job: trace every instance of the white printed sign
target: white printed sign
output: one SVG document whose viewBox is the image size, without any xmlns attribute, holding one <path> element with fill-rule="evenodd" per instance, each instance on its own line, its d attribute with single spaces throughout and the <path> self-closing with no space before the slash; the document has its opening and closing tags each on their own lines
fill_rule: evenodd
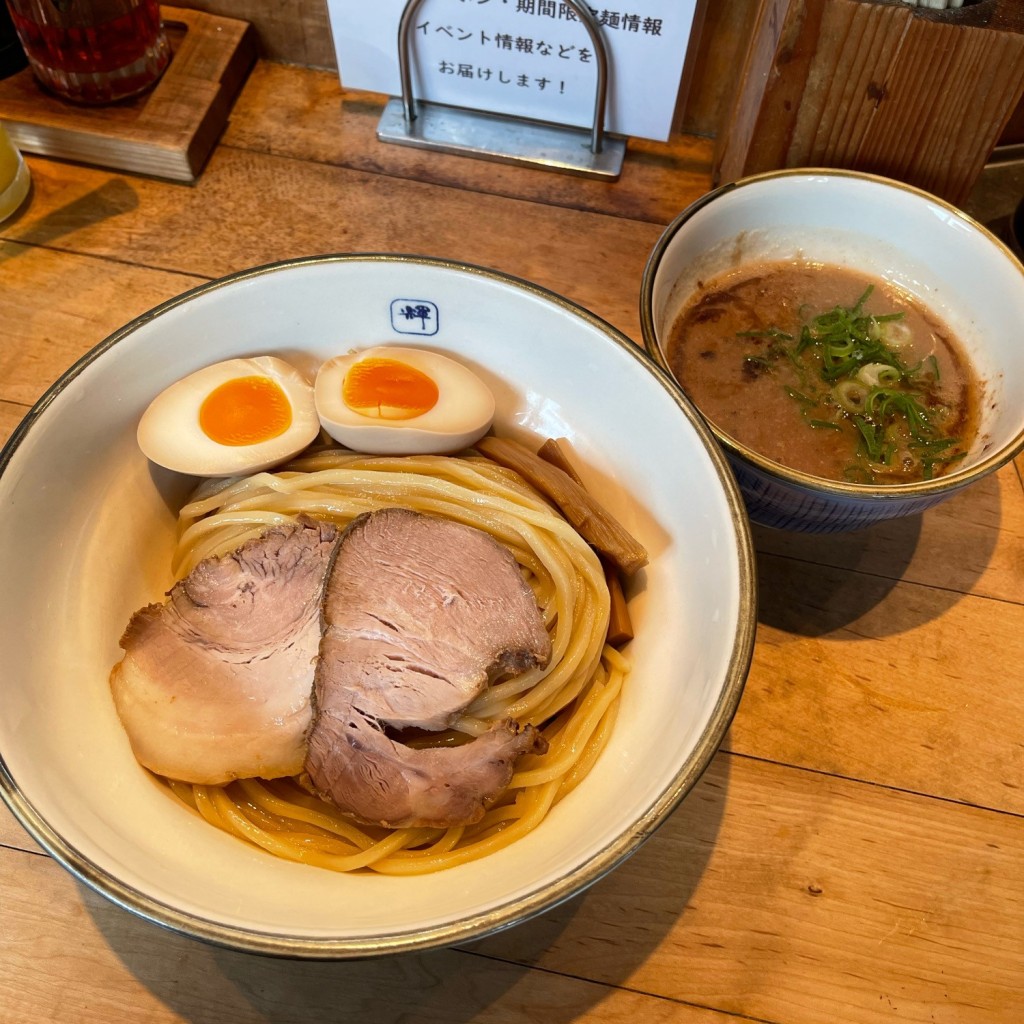
<svg viewBox="0 0 1024 1024">
<path fill-rule="evenodd" d="M 410 66 L 415 99 L 586 128 L 592 126 L 596 91 L 596 61 L 590 35 L 570 5 L 558 0 L 423 0 L 414 11 Z M 599 23 L 609 61 L 609 87 L 604 128 L 611 133 L 660 140 L 668 139 L 697 0 L 630 0 L 612 8 L 589 8 Z M 341 79 L 345 87 L 400 96 L 397 29 L 407 0 L 375 0 L 371 3 L 327 0 Z"/>
</svg>

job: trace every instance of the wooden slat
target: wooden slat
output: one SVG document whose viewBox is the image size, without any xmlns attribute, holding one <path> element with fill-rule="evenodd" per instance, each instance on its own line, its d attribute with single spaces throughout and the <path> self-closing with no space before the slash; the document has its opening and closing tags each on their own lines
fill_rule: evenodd
<svg viewBox="0 0 1024 1024">
<path fill-rule="evenodd" d="M 338 1020 L 391 1021 L 412 1020 L 426 1024 L 450 1024 L 454 1020 L 501 1024 L 516 1020 L 570 1021 L 585 1018 L 595 1024 L 628 1024 L 640 1020 L 657 1024 L 742 1024 L 743 1018 L 572 977 L 538 971 L 455 950 L 357 963 L 325 963 L 276 960 L 212 948 L 137 919 L 78 884 L 49 858 L 0 849 L 0 940 L 6 969 L 0 974 L 0 1018 L 6 1024 L 101 1024 L 129 1020 L 136 1024 L 263 1024 L 268 1020 L 312 1024 L 336 1024 Z"/>
<path fill-rule="evenodd" d="M 728 741 L 732 751 L 1024 815 L 1024 763 L 1018 731 L 1008 724 L 1024 719 L 1020 637 L 1024 636 L 1024 603 L 1015 604 L 825 567 L 792 559 L 760 557 L 760 606 L 757 648 L 747 686 Z"/>
<path fill-rule="evenodd" d="M 4 285 L 0 290 L 0 320 L 4 325 L 4 344 L 0 346 L 0 403 L 4 403 L 2 425 L 16 426 L 16 422 L 66 368 L 125 322 L 199 282 L 195 277 L 124 266 L 104 260 L 65 256 L 56 259 L 47 249 L 0 243 Z M 102 186 L 82 199 L 79 207 L 87 218 L 103 208 L 113 190 L 104 191 Z"/>
<path fill-rule="evenodd" d="M 1024 35 L 979 28 L 966 29 L 954 23 L 938 23 L 915 17 L 911 21 L 896 64 L 884 88 L 891 102 L 882 102 L 868 132 L 855 154 L 856 165 L 902 180 L 906 180 L 957 203 L 964 202 L 1024 91 Z"/>
<path fill-rule="evenodd" d="M 640 335 L 637 297 L 642 268 L 660 232 L 658 225 L 581 212 L 235 149 L 219 149 L 199 182 L 190 188 L 150 179 L 119 177 L 94 169 L 32 159 L 34 197 L 24 216 L 0 228 L 0 237 L 31 244 L 59 244 L 64 249 L 209 278 L 284 258 L 329 252 L 370 251 L 426 254 L 490 266 L 552 288 L 607 319 L 636 340 Z"/>
<path fill-rule="evenodd" d="M 763 554 L 779 554 L 810 563 L 855 569 L 868 575 L 928 585 L 948 592 L 969 593 L 1024 605 L 1024 488 L 1012 464 L 964 490 L 923 515 L 879 524 L 869 529 L 846 534 L 807 535 L 762 528 L 755 529 L 756 547 Z"/>
<path fill-rule="evenodd" d="M 225 144 L 477 191 L 517 197 L 543 203 L 665 223 L 709 189 L 712 141 L 680 134 L 667 144 L 630 139 L 621 179 L 612 183 L 411 148 L 377 142 L 375 133 L 387 96 L 362 92 L 342 92 L 337 75 L 258 62 L 233 112 L 224 139 Z"/>
<path fill-rule="evenodd" d="M 28 410 L 27 406 L 15 403 L 11 403 L 0 400 L 0 446 L 7 440 L 21 421 Z"/>
<path fill-rule="evenodd" d="M 730 111 L 737 83 L 736 68 L 742 63 L 757 12 L 758 0 L 697 0 L 691 45 L 684 70 L 677 121 L 679 131 L 714 138 Z"/>
<path fill-rule="evenodd" d="M 972 25 L 974 6 L 938 13 L 906 5 L 855 0 L 762 0 L 735 104 L 719 134 L 714 178 L 725 181 L 777 168 L 819 166 L 851 168 L 885 175 L 919 186 L 955 203 L 964 202 L 1024 91 L 1024 34 Z"/>
<path fill-rule="evenodd" d="M 554 971 L 584 976 L 765 1021 L 793 1024 L 890 1024 L 895 1020 L 949 1024 L 1017 1024 L 1024 1015 L 1024 991 L 1019 984 L 1024 941 L 1020 918 L 1024 889 L 1024 838 L 1019 819 L 722 754 L 670 821 L 633 859 L 581 897 L 530 925 L 478 943 L 477 950 Z"/>
<path fill-rule="evenodd" d="M 41 856 L 45 856 L 42 850 L 28 834 L 13 815 L 5 803 L 0 800 L 0 848 L 6 847 L 10 849 L 34 853 Z"/>
</svg>

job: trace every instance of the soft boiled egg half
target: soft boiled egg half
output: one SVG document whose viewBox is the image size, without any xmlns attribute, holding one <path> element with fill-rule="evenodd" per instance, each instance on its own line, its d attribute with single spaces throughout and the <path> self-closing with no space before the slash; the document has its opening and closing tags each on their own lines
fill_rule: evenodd
<svg viewBox="0 0 1024 1024">
<path fill-rule="evenodd" d="M 484 382 L 463 364 L 433 351 L 389 346 L 380 346 L 333 358 L 322 365 L 315 382 L 315 402 L 322 427 L 334 440 L 358 452 L 388 455 L 450 453 L 472 445 L 490 428 L 495 412 L 495 399 Z"/>
<path fill-rule="evenodd" d="M 137 430 L 138 445 L 149 459 L 163 467 L 182 473 L 201 476 L 231 476 L 256 472 L 280 464 L 304 449 L 318 436 L 320 427 L 311 384 L 294 366 L 276 357 L 235 358 L 208 366 L 177 381 L 158 395 L 144 412 Z"/>
</svg>

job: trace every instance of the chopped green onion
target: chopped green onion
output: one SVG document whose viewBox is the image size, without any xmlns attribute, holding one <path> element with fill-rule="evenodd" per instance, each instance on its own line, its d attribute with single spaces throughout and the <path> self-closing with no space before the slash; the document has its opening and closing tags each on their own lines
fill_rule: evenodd
<svg viewBox="0 0 1024 1024">
<path fill-rule="evenodd" d="M 788 396 L 804 405 L 813 406 L 817 405 L 817 401 L 789 386 L 784 386 L 784 389 Z"/>
<path fill-rule="evenodd" d="M 898 368 L 890 364 L 878 362 L 863 365 L 856 374 L 857 379 L 869 387 L 878 387 L 884 384 L 895 384 L 901 379 L 902 373 Z"/>
<path fill-rule="evenodd" d="M 933 454 L 938 454 L 959 443 L 959 438 L 937 438 L 930 440 L 914 440 L 909 443 L 908 447 L 915 451 L 925 452 Z"/>
<path fill-rule="evenodd" d="M 867 455 L 872 461 L 886 465 L 890 465 L 895 449 L 895 445 L 887 439 L 885 430 L 880 424 L 874 423 L 862 416 L 854 416 L 854 422 L 861 435 Z"/>
<path fill-rule="evenodd" d="M 769 338 L 790 341 L 794 340 L 792 335 L 782 331 L 774 327 L 770 327 L 762 330 L 754 330 L 738 332 L 737 337 L 758 338 Z"/>
<path fill-rule="evenodd" d="M 869 389 L 856 380 L 846 380 L 838 383 L 833 387 L 832 392 L 838 404 L 848 413 L 859 413 L 864 411 L 869 394 Z"/>
<path fill-rule="evenodd" d="M 776 370 L 778 361 L 785 357 L 795 372 L 797 387 L 782 384 L 788 396 L 800 404 L 802 417 L 812 429 L 843 430 L 843 422 L 853 421 L 860 441 L 861 457 L 878 467 L 920 462 L 927 480 L 936 466 L 964 457 L 962 452 L 953 451 L 960 441 L 941 437 L 937 425 L 945 416 L 934 387 L 939 378 L 939 364 L 932 354 L 913 367 L 906 366 L 897 351 L 913 339 L 902 312 L 867 314 L 864 308 L 875 287 L 869 285 L 852 307 L 837 306 L 809 318 L 801 325 L 797 337 L 774 326 L 740 333 L 739 337 L 768 339 L 769 343 L 761 352 L 744 357 L 750 373 Z M 868 466 L 859 463 L 848 468 L 846 479 L 869 483 L 874 475 Z M 801 319 L 810 315 L 804 306 L 800 308 Z"/>
</svg>

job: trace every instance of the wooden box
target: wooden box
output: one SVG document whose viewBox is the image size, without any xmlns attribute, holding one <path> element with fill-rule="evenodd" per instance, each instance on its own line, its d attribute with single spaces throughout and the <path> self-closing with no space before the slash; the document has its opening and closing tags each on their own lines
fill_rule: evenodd
<svg viewBox="0 0 1024 1024">
<path fill-rule="evenodd" d="M 162 5 L 161 14 L 172 47 L 172 60 L 154 88 L 139 96 L 104 106 L 87 107 L 70 103 L 43 90 L 28 68 L 0 82 L 0 116 L 16 144 L 22 151 L 186 182 L 194 182 L 225 126 L 232 105 L 257 55 L 256 36 L 248 22 Z"/>
<path fill-rule="evenodd" d="M 908 182 L 958 204 L 964 202 L 1024 92 L 1024 43 L 1016 0 L 983 0 L 957 9 L 934 11 L 890 0 L 762 0 L 730 114 L 718 137 L 713 179 L 718 183 L 777 168 L 813 166 L 864 170 Z"/>
</svg>

